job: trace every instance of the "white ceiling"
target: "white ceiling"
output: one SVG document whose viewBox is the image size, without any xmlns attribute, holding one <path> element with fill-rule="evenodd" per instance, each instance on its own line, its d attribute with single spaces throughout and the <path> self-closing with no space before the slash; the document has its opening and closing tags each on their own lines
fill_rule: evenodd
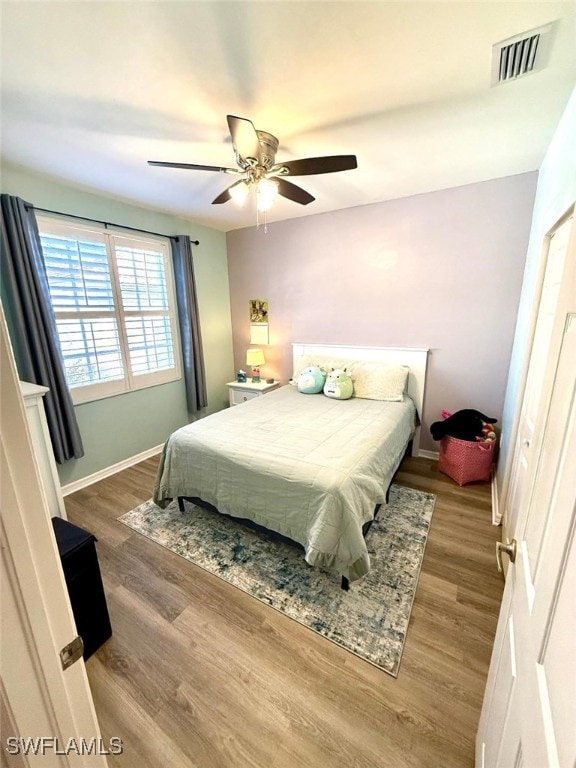
<svg viewBox="0 0 576 768">
<path fill-rule="evenodd" d="M 91 191 L 177 215 L 223 231 L 255 225 L 255 208 L 237 209 L 232 202 L 214 207 L 210 202 L 235 179 L 224 174 L 150 167 L 147 159 L 224 166 L 235 166 L 225 115 L 246 117 L 281 140 L 276 161 L 334 154 L 357 154 L 357 170 L 292 179 L 318 198 L 307 207 L 279 198 L 268 220 L 273 221 L 376 202 L 538 169 L 576 80 L 576 4 L 572 2 L 408 2 L 310 2 L 306 0 L 202 2 L 160 0 L 132 2 L 2 0 L 2 159 Z M 505 85 L 490 87 L 492 44 L 553 21 L 550 50 L 542 70 Z"/>
</svg>

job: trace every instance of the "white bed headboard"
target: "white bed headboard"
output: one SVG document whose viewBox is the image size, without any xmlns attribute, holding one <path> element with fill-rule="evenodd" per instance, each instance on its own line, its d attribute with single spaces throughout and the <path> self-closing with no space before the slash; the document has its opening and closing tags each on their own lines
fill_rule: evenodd
<svg viewBox="0 0 576 768">
<path fill-rule="evenodd" d="M 425 393 L 427 361 L 429 350 L 425 349 L 385 347 L 349 346 L 329 344 L 292 343 L 293 361 L 293 371 L 298 358 L 304 355 L 319 355 L 339 358 L 404 365 L 410 368 L 407 390 L 415 403 L 420 419 L 422 419 Z M 419 450 L 420 428 L 417 428 L 413 442 L 412 455 L 417 456 Z"/>
</svg>

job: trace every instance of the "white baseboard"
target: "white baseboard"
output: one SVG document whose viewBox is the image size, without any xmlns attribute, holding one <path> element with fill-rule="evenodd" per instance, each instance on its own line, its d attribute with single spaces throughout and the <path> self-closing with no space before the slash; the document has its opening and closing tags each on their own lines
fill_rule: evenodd
<svg viewBox="0 0 576 768">
<path fill-rule="evenodd" d="M 65 485 L 61 488 L 63 496 L 66 496 L 89 486 L 118 472 L 136 464 L 146 459 L 158 454 L 162 451 L 164 444 L 162 444 L 105 468 L 97 472 Z"/>
<path fill-rule="evenodd" d="M 501 520 L 502 516 L 499 510 L 499 505 L 497 489 L 496 476 L 495 468 L 493 467 L 491 479 L 491 492 L 492 514 L 492 521 L 493 525 L 497 526 L 501 524 Z"/>
<path fill-rule="evenodd" d="M 439 458 L 439 452 L 437 451 L 432 451 L 421 449 L 420 449 L 418 453 L 418 457 L 420 457 L 434 460 L 438 460 Z"/>
</svg>

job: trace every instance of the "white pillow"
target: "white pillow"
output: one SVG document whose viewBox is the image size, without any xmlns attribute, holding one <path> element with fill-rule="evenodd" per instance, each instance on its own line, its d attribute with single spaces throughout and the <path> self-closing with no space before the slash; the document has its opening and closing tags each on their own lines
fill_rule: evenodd
<svg viewBox="0 0 576 768">
<path fill-rule="evenodd" d="M 375 362 L 360 362 L 352 364 L 348 370 L 353 380 L 355 397 L 367 399 L 391 401 L 402 401 L 406 386 L 409 372 L 409 368 L 405 366 Z"/>
</svg>

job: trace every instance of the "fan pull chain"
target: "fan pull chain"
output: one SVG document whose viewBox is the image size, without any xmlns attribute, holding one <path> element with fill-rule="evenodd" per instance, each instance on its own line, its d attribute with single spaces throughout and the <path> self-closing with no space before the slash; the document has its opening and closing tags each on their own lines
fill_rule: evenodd
<svg viewBox="0 0 576 768">
<path fill-rule="evenodd" d="M 258 206 L 256 206 L 256 226 L 258 230 L 260 226 L 260 212 Z M 264 225 L 264 233 L 266 234 L 268 230 L 267 227 L 267 211 L 263 211 Z"/>
</svg>

